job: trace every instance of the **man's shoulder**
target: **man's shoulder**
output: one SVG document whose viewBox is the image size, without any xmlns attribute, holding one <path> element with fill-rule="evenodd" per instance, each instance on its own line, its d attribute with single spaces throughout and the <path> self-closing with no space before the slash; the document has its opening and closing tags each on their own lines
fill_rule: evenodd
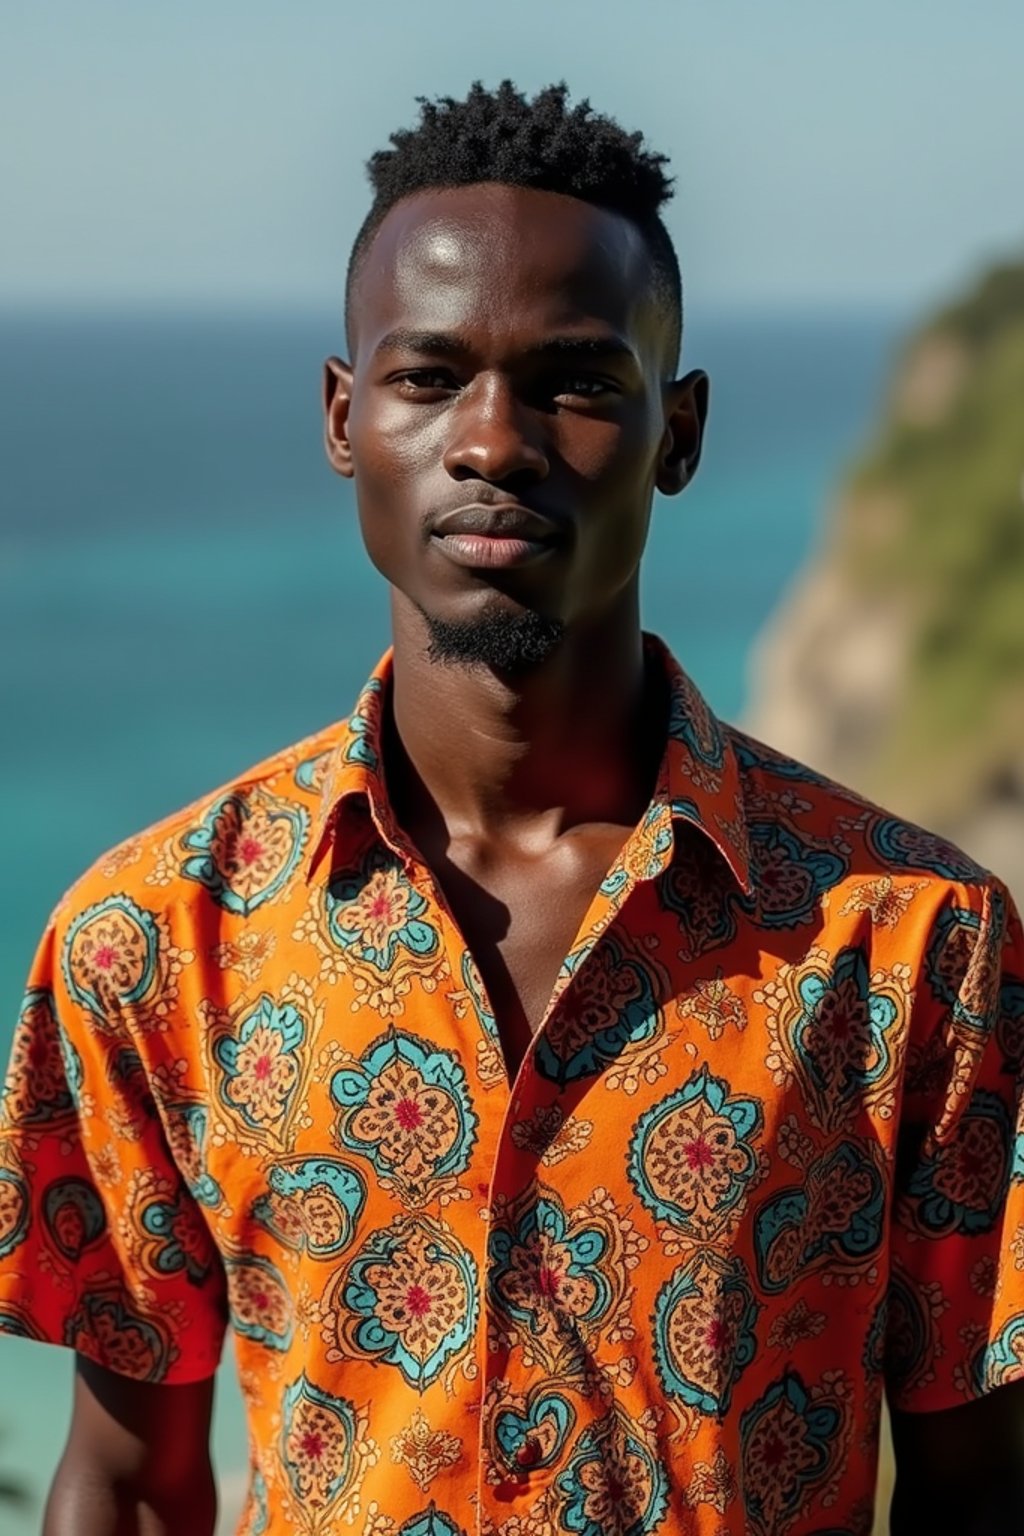
<svg viewBox="0 0 1024 1536">
<path fill-rule="evenodd" d="M 954 842 L 873 801 L 866 796 L 732 726 L 723 726 L 738 763 L 745 816 L 752 845 L 788 834 L 806 843 L 833 848 L 846 878 L 920 879 L 932 886 L 984 892 L 997 878 Z"/>
<path fill-rule="evenodd" d="M 219 906 L 242 917 L 274 895 L 292 874 L 307 848 L 319 803 L 324 774 L 343 727 L 336 722 L 266 758 L 102 853 L 73 883 L 55 907 L 54 920 L 63 929 L 103 906 L 118 902 L 156 914 L 212 896 Z"/>
</svg>

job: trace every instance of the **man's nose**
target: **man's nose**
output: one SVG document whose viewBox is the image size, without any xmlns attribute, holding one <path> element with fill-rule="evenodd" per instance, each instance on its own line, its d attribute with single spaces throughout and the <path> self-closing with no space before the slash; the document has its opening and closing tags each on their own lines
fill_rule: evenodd
<svg viewBox="0 0 1024 1536">
<path fill-rule="evenodd" d="M 508 381 L 491 376 L 479 379 L 464 392 L 451 415 L 452 431 L 443 461 L 447 472 L 456 480 L 478 478 L 497 484 L 519 477 L 535 480 L 545 479 L 549 470 L 549 462 L 538 433 L 538 426 L 533 413 L 518 400 Z"/>
</svg>

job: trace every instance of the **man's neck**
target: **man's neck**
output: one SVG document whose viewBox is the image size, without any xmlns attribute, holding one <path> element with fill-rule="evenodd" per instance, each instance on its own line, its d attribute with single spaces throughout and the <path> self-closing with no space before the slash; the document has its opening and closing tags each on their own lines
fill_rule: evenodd
<svg viewBox="0 0 1024 1536">
<path fill-rule="evenodd" d="M 440 663 L 428 658 L 429 634 L 421 614 L 395 606 L 393 697 L 386 762 L 391 798 L 407 828 L 441 821 L 449 839 L 476 838 L 544 844 L 581 824 L 635 825 L 651 796 L 664 734 L 665 704 L 658 680 L 646 678 L 642 638 L 635 602 L 632 610 L 584 633 L 570 629 L 550 660 L 511 682 L 484 667 Z"/>
</svg>

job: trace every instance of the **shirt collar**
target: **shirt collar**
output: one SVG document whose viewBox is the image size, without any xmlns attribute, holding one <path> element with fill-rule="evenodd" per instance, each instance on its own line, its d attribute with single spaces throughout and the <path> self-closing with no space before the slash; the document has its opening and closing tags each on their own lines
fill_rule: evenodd
<svg viewBox="0 0 1024 1536">
<path fill-rule="evenodd" d="M 751 893 L 750 848 L 745 817 L 739 766 L 730 736 L 666 646 L 654 636 L 644 635 L 647 656 L 665 672 L 670 698 L 668 731 L 657 787 L 642 824 L 649 833 L 678 821 L 688 823 L 713 842 L 742 888 Z M 392 674 L 392 652 L 389 648 L 369 678 L 326 763 L 310 844 L 309 871 L 315 867 L 347 801 L 363 796 L 379 829 L 393 842 L 396 832 L 383 778 L 382 733 L 383 707 Z M 673 838 L 658 838 L 660 867 L 671 861 Z"/>
</svg>

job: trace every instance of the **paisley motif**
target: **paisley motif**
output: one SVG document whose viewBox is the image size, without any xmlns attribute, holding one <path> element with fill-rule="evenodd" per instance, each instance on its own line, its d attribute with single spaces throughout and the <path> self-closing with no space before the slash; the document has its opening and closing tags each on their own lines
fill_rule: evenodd
<svg viewBox="0 0 1024 1536">
<path fill-rule="evenodd" d="M 267 1175 L 269 1192 L 256 1198 L 252 1206 L 252 1218 L 286 1247 L 317 1260 L 335 1260 L 350 1243 L 366 1199 L 366 1184 L 355 1170 L 339 1160 L 328 1158 L 299 1158 L 272 1166 Z"/>
<path fill-rule="evenodd" d="M 623 942 L 606 932 L 591 950 L 567 960 L 566 985 L 558 1007 L 552 1013 L 544 1030 L 537 1037 L 533 1058 L 539 1073 L 560 1086 L 598 1073 L 613 1062 L 650 1046 L 664 1031 L 664 1015 L 655 989 L 662 977 L 651 956 L 631 952 Z"/>
<path fill-rule="evenodd" d="M 1024 1313 L 1018 1312 L 1006 1322 L 997 1335 L 986 1348 L 980 1351 L 973 1375 L 975 1388 L 978 1394 L 1021 1379 L 1024 1374 Z"/>
<path fill-rule="evenodd" d="M 64 1329 L 64 1344 L 119 1373 L 141 1381 L 160 1382 L 178 1355 L 178 1347 L 172 1340 L 170 1328 L 156 1313 L 143 1313 L 128 1303 L 120 1287 L 90 1290 L 79 1298 L 76 1308 L 67 1317 Z"/>
<path fill-rule="evenodd" d="M 332 1533 L 351 1521 L 358 1506 L 358 1494 L 367 1470 L 380 1456 L 375 1443 L 367 1437 L 367 1413 L 345 1398 L 336 1397 L 315 1385 L 303 1373 L 283 1394 L 279 1452 L 291 1495 L 291 1513 L 299 1529 L 312 1533 Z"/>
<path fill-rule="evenodd" d="M 134 1230 L 133 1256 L 143 1272 L 159 1279 L 183 1272 L 192 1285 L 201 1285 L 212 1270 L 215 1256 L 209 1230 L 199 1216 L 190 1198 L 182 1190 L 173 1191 L 165 1187 L 144 1189 L 130 1217 Z M 147 1182 L 153 1175 L 143 1175 Z"/>
<path fill-rule="evenodd" d="M 861 1146 L 847 1140 L 812 1162 L 800 1184 L 777 1190 L 758 1208 L 753 1225 L 758 1285 L 767 1294 L 780 1294 L 793 1282 L 823 1268 L 850 1275 L 865 1270 L 880 1250 L 884 1229 L 887 1184 L 880 1169 Z"/>
<path fill-rule="evenodd" d="M 205 1151 L 209 1114 L 206 1104 L 196 1102 L 179 1102 L 167 1106 L 165 1114 L 165 1126 L 171 1152 L 193 1198 L 201 1205 L 208 1208 L 217 1208 L 225 1203 L 223 1190 L 207 1169 Z"/>
<path fill-rule="evenodd" d="M 0 1166 L 0 1259 L 12 1253 L 25 1239 L 30 1228 L 31 1210 L 27 1184 L 13 1170 Z"/>
<path fill-rule="evenodd" d="M 507 1383 L 499 1383 L 493 1394 L 495 1401 L 487 1413 L 485 1427 L 496 1466 L 513 1475 L 544 1470 L 558 1463 L 576 1422 L 576 1411 L 568 1397 L 546 1384 L 533 1388 L 526 1396 L 509 1392 Z"/>
<path fill-rule="evenodd" d="M 981 914 L 965 908 L 945 908 L 937 917 L 925 959 L 925 975 L 932 992 L 939 1001 L 951 1008 L 954 1021 L 961 1029 L 985 1036 L 991 1032 L 994 1023 L 993 992 L 998 983 L 999 954 L 1004 920 L 1001 904 L 994 900 L 988 923 L 983 931 Z"/>
<path fill-rule="evenodd" d="M 560 1503 L 559 1516 L 560 1528 L 577 1536 L 648 1536 L 662 1522 L 668 1505 L 668 1484 L 664 1464 L 646 1435 L 621 1408 L 616 1408 L 584 1430 L 575 1443 L 565 1470 L 555 1480 L 555 1492 Z"/>
<path fill-rule="evenodd" d="M 872 820 L 868 830 L 868 839 L 873 852 L 883 865 L 894 865 L 900 869 L 923 870 L 956 882 L 976 882 L 984 879 L 984 870 L 959 849 L 945 840 L 914 825 L 892 817 L 880 816 Z"/>
<path fill-rule="evenodd" d="M 113 1015 L 143 1007 L 151 998 L 158 978 L 161 936 L 154 914 L 143 909 L 126 895 L 114 895 L 92 905 L 74 919 L 67 932 L 62 955 L 65 981 L 70 995 L 102 1028 Z"/>
<path fill-rule="evenodd" d="M 946 1143 L 923 1149 L 906 1183 L 906 1197 L 900 1204 L 900 1216 L 926 1237 L 960 1233 L 971 1236 L 993 1230 L 1001 1222 L 1014 1145 L 1014 1126 L 1004 1098 L 984 1088 L 976 1088 L 958 1121 L 955 1133 Z"/>
<path fill-rule="evenodd" d="M 372 1235 L 349 1266 L 338 1287 L 342 1331 L 348 1355 L 378 1360 L 398 1369 L 409 1385 L 422 1392 L 449 1367 L 472 1350 L 478 1314 L 478 1274 L 473 1256 L 444 1224 L 422 1217 L 407 1217 Z"/>
<path fill-rule="evenodd" d="M 294 1110 L 309 1073 L 306 1022 L 292 1004 L 276 1002 L 264 993 L 253 1007 L 245 1010 L 237 1020 L 217 1019 L 209 1032 L 209 1049 L 220 1076 L 217 1086 L 217 1101 L 230 1116 L 235 1126 L 248 1140 L 283 1148 L 287 1142 Z"/>
<path fill-rule="evenodd" d="M 848 1410 L 833 1388 L 812 1393 L 797 1373 L 789 1372 L 770 1386 L 760 1399 L 740 1417 L 740 1432 L 744 1503 L 752 1536 L 782 1536 L 799 1513 L 806 1519 L 811 1495 L 821 1491 L 843 1459 L 848 1432 Z"/>
<path fill-rule="evenodd" d="M 260 1255 L 250 1253 L 224 1258 L 231 1323 L 236 1332 L 273 1351 L 279 1352 L 288 1349 L 294 1333 L 294 1309 L 288 1285 L 280 1271 L 270 1260 Z"/>
<path fill-rule="evenodd" d="M 769 930 L 794 927 L 812 922 L 818 910 L 822 895 L 842 878 L 846 871 L 846 862 L 835 852 L 803 842 L 781 821 L 751 821 L 748 828 L 759 923 Z"/>
<path fill-rule="evenodd" d="M 74 1118 L 82 1081 L 81 1059 L 58 1022 L 52 990 L 31 987 L 25 995 L 16 1025 L 9 1068 L 3 1098 L 0 1102 L 0 1125 L 5 1115 L 10 1122 L 31 1126 L 52 1126 Z"/>
<path fill-rule="evenodd" d="M 595 1191 L 595 1199 L 567 1211 L 554 1190 L 536 1184 L 507 1206 L 495 1208 L 488 1246 L 488 1294 L 503 1345 L 522 1348 L 524 1363 L 539 1366 L 547 1375 L 564 1379 L 586 1375 L 599 1339 L 606 1330 L 631 1337 L 628 1319 L 631 1274 L 642 1246 L 626 1213 L 615 1206 L 603 1190 Z"/>
<path fill-rule="evenodd" d="M 335 1131 L 339 1146 L 368 1160 L 383 1187 L 393 1191 L 406 1209 L 419 1209 L 451 1190 L 467 1167 L 476 1141 L 478 1118 L 472 1104 L 463 1068 L 455 1052 L 438 1049 L 416 1036 L 394 1028 L 371 1043 L 361 1058 L 335 1072 L 330 1085 L 331 1098 L 339 1108 Z"/>
<path fill-rule="evenodd" d="M 679 1267 L 659 1291 L 652 1321 L 656 1363 L 664 1391 L 705 1415 L 726 1415 L 734 1387 L 756 1352 L 755 1326 L 760 1307 L 755 1300 L 741 1259 L 721 1259 L 711 1253 L 700 1253 Z"/>
<path fill-rule="evenodd" d="M 355 873 L 335 872 L 328 887 L 326 910 L 328 934 L 335 945 L 353 962 L 361 963 L 379 975 L 391 973 L 400 962 L 414 966 L 436 954 L 440 942 L 436 929 L 423 918 L 428 909 L 427 899 L 409 881 L 397 856 L 388 847 L 374 844 Z"/>
<path fill-rule="evenodd" d="M 182 835 L 180 846 L 185 857 L 180 870 L 184 877 L 202 884 L 219 907 L 237 916 L 248 917 L 264 903 L 274 900 L 284 889 L 299 861 L 310 824 L 307 812 L 293 800 L 276 797 L 260 786 L 243 787 L 219 797 L 208 809 L 199 824 Z"/>
<path fill-rule="evenodd" d="M 810 1121 L 823 1131 L 851 1130 L 865 1108 L 876 1108 L 884 1119 L 891 1113 L 897 1075 L 897 1048 L 903 1041 L 910 1003 L 909 985 L 903 971 L 869 973 L 865 953 L 859 946 L 840 950 L 834 960 L 824 951 L 813 950 L 802 966 L 781 965 L 777 977 L 754 994 L 755 1001 L 765 1006 L 772 1049 L 765 1061 L 777 1086 L 799 1083 Z"/>
<path fill-rule="evenodd" d="M 942 1349 L 936 1318 L 914 1281 L 898 1263 L 893 1263 L 882 1316 L 885 1332 L 884 1359 L 887 1384 L 893 1405 L 900 1406 L 905 1394 L 909 1395 L 934 1380 L 936 1360 Z M 873 1334 L 879 1325 L 877 1318 L 872 1328 Z"/>
<path fill-rule="evenodd" d="M 47 1232 L 61 1256 L 70 1263 L 76 1263 L 84 1251 L 106 1238 L 107 1220 L 102 1204 L 93 1185 L 83 1178 L 69 1177 L 55 1181 L 48 1186 L 43 1196 L 42 1213 Z"/>
<path fill-rule="evenodd" d="M 703 1067 L 680 1088 L 647 1110 L 638 1120 L 631 1140 L 628 1173 L 634 1190 L 656 1217 L 696 1241 L 709 1242 L 736 1225 L 751 1187 L 761 1177 L 762 1165 L 757 1145 L 764 1121 L 760 1101 L 732 1096 L 729 1084 Z"/>
</svg>

